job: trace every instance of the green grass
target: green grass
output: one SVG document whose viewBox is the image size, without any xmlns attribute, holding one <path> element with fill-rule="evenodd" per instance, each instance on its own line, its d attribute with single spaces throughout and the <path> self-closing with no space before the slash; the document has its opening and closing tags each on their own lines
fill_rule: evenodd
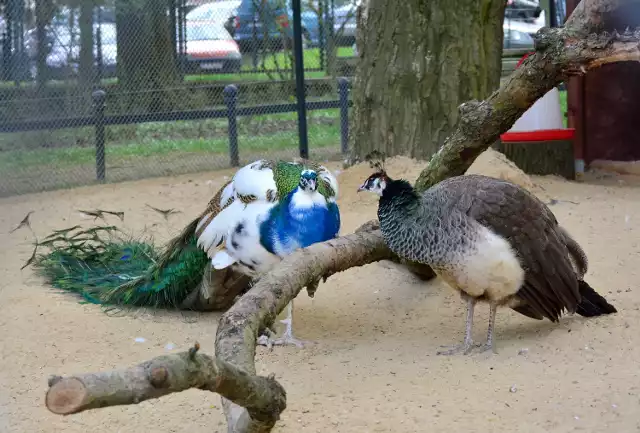
<svg viewBox="0 0 640 433">
<path fill-rule="evenodd" d="M 124 162 L 136 159 L 170 155 L 175 154 L 177 159 L 181 154 L 213 153 L 228 154 L 229 142 L 224 121 L 216 120 L 203 121 L 151 123 L 121 127 L 107 127 L 106 155 L 110 162 Z M 297 149 L 299 141 L 295 119 L 296 113 L 280 114 L 241 119 L 238 125 L 238 144 L 240 153 L 265 153 L 282 150 Z M 95 149 L 91 146 L 83 147 L 68 146 L 33 150 L 17 149 L 0 153 L 0 172 L 8 174 L 23 170 L 50 167 L 62 168 L 85 164 L 92 164 L 95 160 Z M 340 129 L 338 115 L 338 110 L 324 110 L 309 113 L 309 140 L 311 148 L 338 147 L 340 140 Z M 208 122 L 207 128 L 201 129 L 195 128 L 195 124 Z M 91 129 L 86 129 L 85 133 L 92 134 Z"/>
<path fill-rule="evenodd" d="M 177 158 L 182 154 L 189 153 L 228 154 L 228 140 L 226 120 L 208 119 L 209 120 L 151 123 L 107 127 L 107 157 L 110 162 L 173 155 Z M 0 173 L 9 173 L 27 169 L 51 167 L 61 168 L 85 164 L 92 164 L 95 160 L 95 150 L 93 146 L 94 129 L 90 128 L 81 129 L 7 134 L 0 134 Z M 297 113 L 285 113 L 241 118 L 238 124 L 238 141 L 240 154 L 253 152 L 267 154 L 271 151 L 294 150 L 298 147 Z M 340 141 L 339 111 L 333 110 L 309 111 L 309 140 L 311 148 L 338 146 Z M 560 91 L 560 103 L 566 128 L 567 96 L 566 91 Z M 26 143 L 31 143 L 29 149 Z"/>
</svg>

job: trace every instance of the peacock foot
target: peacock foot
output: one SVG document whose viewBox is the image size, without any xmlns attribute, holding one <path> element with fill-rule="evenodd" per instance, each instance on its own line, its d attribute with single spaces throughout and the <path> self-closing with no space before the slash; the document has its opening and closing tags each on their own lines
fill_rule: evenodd
<svg viewBox="0 0 640 433">
<path fill-rule="evenodd" d="M 277 339 L 272 341 L 272 345 L 281 346 L 289 345 L 293 345 L 299 348 L 303 348 L 306 344 L 307 345 L 311 343 L 310 341 L 300 340 L 294 337 L 289 333 L 284 333 L 281 337 Z"/>
<path fill-rule="evenodd" d="M 471 341 L 466 341 L 461 344 L 456 345 L 452 346 L 440 346 L 448 350 L 442 350 L 437 352 L 437 355 L 454 355 L 462 353 L 462 354 L 467 355 L 471 352 L 474 347 L 474 343 Z"/>
</svg>

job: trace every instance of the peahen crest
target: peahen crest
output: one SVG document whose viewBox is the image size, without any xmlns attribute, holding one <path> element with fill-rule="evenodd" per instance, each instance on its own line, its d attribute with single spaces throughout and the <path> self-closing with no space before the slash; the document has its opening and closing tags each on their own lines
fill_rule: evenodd
<svg viewBox="0 0 640 433">
<path fill-rule="evenodd" d="M 386 172 L 384 165 L 386 156 L 382 151 L 374 150 L 365 156 L 365 161 L 369 162 L 371 168 L 375 169 L 377 173 L 385 174 Z"/>
</svg>

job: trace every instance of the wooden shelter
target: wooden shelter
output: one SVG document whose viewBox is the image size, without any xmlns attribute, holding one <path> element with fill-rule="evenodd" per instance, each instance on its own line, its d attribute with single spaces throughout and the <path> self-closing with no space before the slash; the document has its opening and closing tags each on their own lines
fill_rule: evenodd
<svg viewBox="0 0 640 433">
<path fill-rule="evenodd" d="M 577 172 L 597 160 L 628 161 L 640 161 L 640 62 L 625 62 L 605 65 L 601 68 L 590 71 L 585 76 L 571 78 L 567 86 L 568 92 L 568 127 L 575 128 L 574 145 Z M 607 18 L 605 22 L 606 30 L 622 32 L 628 27 L 634 28 L 640 26 L 640 2 L 635 2 L 627 8 L 621 8 Z M 568 16 L 574 9 L 580 0 L 566 0 Z"/>
</svg>

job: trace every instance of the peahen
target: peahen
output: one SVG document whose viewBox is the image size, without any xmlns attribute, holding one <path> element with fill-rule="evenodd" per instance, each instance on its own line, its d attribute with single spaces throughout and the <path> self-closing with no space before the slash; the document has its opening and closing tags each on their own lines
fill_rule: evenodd
<svg viewBox="0 0 640 433">
<path fill-rule="evenodd" d="M 467 303 L 466 329 L 463 343 L 438 354 L 470 353 L 474 346 L 471 336 L 474 307 L 478 300 L 490 303 L 490 318 L 486 344 L 481 345 L 481 350 L 495 350 L 493 334 L 497 307 L 507 306 L 528 317 L 541 320 L 545 317 L 556 323 L 564 311 L 590 317 L 613 313 L 617 310 L 583 280 L 588 267 L 586 256 L 579 244 L 561 227 L 550 209 L 526 190 L 512 183 L 480 175 L 468 175 L 449 178 L 420 194 L 406 181 L 391 179 L 378 161 L 376 172 L 367 178 L 358 191 L 369 191 L 380 195 L 378 213 L 383 238 L 391 250 L 403 258 L 431 266 L 442 279 L 458 291 Z"/>
<path fill-rule="evenodd" d="M 234 175 L 215 195 L 203 213 L 193 221 L 159 253 L 152 244 L 140 241 L 106 238 L 100 233 L 113 231 L 114 227 L 98 227 L 83 231 L 76 227 L 55 232 L 38 245 L 51 247 L 51 252 L 39 256 L 34 263 L 38 271 L 55 287 L 79 293 L 90 302 L 102 304 L 123 306 L 178 307 L 201 282 L 207 265 L 210 261 L 216 270 L 233 269 L 254 279 L 267 271 L 283 257 L 297 249 L 336 237 L 340 228 L 340 215 L 336 200 L 338 189 L 337 180 L 327 168 L 310 161 L 281 161 L 259 160 L 240 168 Z M 292 334 L 293 301 L 288 305 L 285 334 L 275 344 L 301 344 Z M 207 284 L 200 284 L 203 293 L 208 290 Z"/>
</svg>

